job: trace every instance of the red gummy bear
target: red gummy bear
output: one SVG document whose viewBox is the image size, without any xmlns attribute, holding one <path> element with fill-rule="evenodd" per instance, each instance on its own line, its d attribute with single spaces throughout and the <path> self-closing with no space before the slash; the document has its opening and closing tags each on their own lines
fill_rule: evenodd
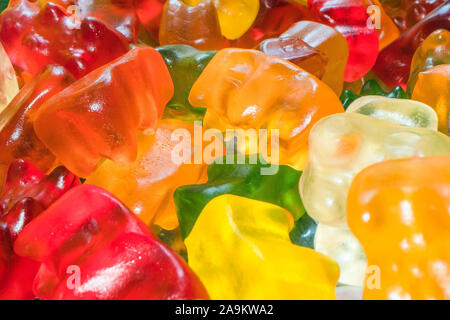
<svg viewBox="0 0 450 320">
<path fill-rule="evenodd" d="M 208 294 L 199 279 L 182 259 L 154 237 L 146 226 L 135 216 L 114 196 L 101 188 L 90 185 L 81 185 L 71 190 L 25 227 L 16 240 L 14 248 L 18 254 L 38 261 L 42 263 L 34 283 L 34 291 L 37 297 L 47 299 L 208 299 Z"/>
<path fill-rule="evenodd" d="M 30 299 L 34 297 L 32 290 L 32 284 L 40 264 L 28 258 L 17 256 L 13 250 L 13 246 L 19 234 L 26 225 L 72 187 L 80 184 L 79 179 L 63 167 L 58 167 L 47 176 L 27 161 L 20 159 L 15 161 L 10 165 L 3 190 L 0 196 L 0 299 Z"/>
<path fill-rule="evenodd" d="M 378 54 L 379 45 L 378 36 L 375 28 L 370 26 L 368 23 L 369 16 L 363 0 L 343 0 L 339 1 L 327 0 L 308 0 L 308 4 L 312 13 L 318 21 L 332 26 L 346 38 L 349 49 L 349 55 L 344 77 L 344 81 L 351 82 L 360 79 L 372 68 L 376 61 Z"/>
<path fill-rule="evenodd" d="M 95 18 L 89 17 L 82 19 L 78 25 L 76 19 L 70 15 L 61 7 L 52 3 L 47 3 L 41 11 L 36 5 L 25 0 L 19 0 L 0 15 L 0 39 L 13 64 L 33 74 L 38 72 L 47 64 L 59 64 L 68 69 L 77 79 L 93 70 L 126 53 L 129 48 L 127 40 L 124 36 Z"/>
<path fill-rule="evenodd" d="M 54 65 L 49 65 L 42 72 L 38 74 L 25 85 L 0 115 L 1 120 L 0 127 L 0 164 L 9 165 L 14 159 L 25 158 L 29 160 L 41 170 L 46 172 L 54 165 L 55 157 L 36 136 L 33 126 L 34 118 L 36 112 L 44 102 L 57 93 L 64 89 L 70 84 L 75 81 L 74 77 L 63 67 Z"/>
</svg>

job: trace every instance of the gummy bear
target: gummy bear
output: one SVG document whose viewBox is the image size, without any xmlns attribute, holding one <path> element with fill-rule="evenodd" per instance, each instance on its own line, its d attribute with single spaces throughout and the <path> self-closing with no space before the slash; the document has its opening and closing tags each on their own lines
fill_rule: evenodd
<svg viewBox="0 0 450 320">
<path fill-rule="evenodd" d="M 11 162 L 0 198 L 0 299 L 30 299 L 34 297 L 32 290 L 32 284 L 39 267 L 38 263 L 30 259 L 18 256 L 13 250 L 13 246 L 18 236 L 25 226 L 56 200 L 71 188 L 80 184 L 79 180 L 64 167 L 58 167 L 47 176 L 29 162 L 22 159 Z"/>
<path fill-rule="evenodd" d="M 350 106 L 346 113 L 333 115 L 319 121 L 311 131 L 309 138 L 310 147 L 307 164 L 300 181 L 300 191 L 302 200 L 309 215 L 319 223 L 315 238 L 315 249 L 332 257 L 340 264 L 341 271 L 340 282 L 360 286 L 365 274 L 364 254 L 357 241 L 349 231 L 346 222 L 346 202 L 349 188 L 354 176 L 364 168 L 374 163 L 386 160 L 416 156 L 450 155 L 450 138 L 432 129 L 426 128 L 430 126 L 430 121 L 436 122 L 436 116 L 428 119 L 431 110 L 427 105 L 412 103 L 411 107 L 404 104 L 409 100 L 398 100 L 397 104 L 391 99 L 375 97 L 375 99 L 360 108 Z M 335 242 L 329 239 L 342 239 Z M 407 123 L 410 127 L 401 125 Z M 365 97 L 366 101 L 372 97 Z"/>
<path fill-rule="evenodd" d="M 381 50 L 392 42 L 399 37 L 401 33 L 398 28 L 394 22 L 387 14 L 384 9 L 379 0 L 365 0 L 366 6 L 367 7 L 366 11 L 371 14 L 372 25 L 374 25 L 377 31 L 379 40 L 379 50 Z"/>
<path fill-rule="evenodd" d="M 137 155 L 136 131 L 154 128 L 162 114 L 165 106 L 173 94 L 173 85 L 167 68 L 161 56 L 155 49 L 148 47 L 140 47 L 132 50 L 123 56 L 83 77 L 44 103 L 37 112 L 35 116 L 34 127 L 37 136 L 69 170 L 82 177 L 86 177 L 93 171 L 101 156 L 116 161 L 128 163 L 134 161 Z"/>
<path fill-rule="evenodd" d="M 363 299 L 450 299 L 449 283 L 450 273 L 450 252 L 447 247 L 450 240 L 450 219 L 448 213 L 450 202 L 449 190 L 450 184 L 449 156 L 414 158 L 386 161 L 375 164 L 361 171 L 354 179 L 350 189 L 347 203 L 348 211 L 348 223 L 352 231 L 361 243 L 367 256 L 369 266 L 378 271 L 378 280 L 372 282 L 367 278 L 363 295 Z"/>
<path fill-rule="evenodd" d="M 37 137 L 33 127 L 36 113 L 43 103 L 75 81 L 72 75 L 63 67 L 55 65 L 50 65 L 37 75 L 23 87 L 15 98 L 0 115 L 0 163 L 7 165 L 16 158 L 27 158 L 42 171 L 47 172 L 55 163 L 55 157 L 50 151 Z"/>
<path fill-rule="evenodd" d="M 24 228 L 16 240 L 14 248 L 19 255 L 41 262 L 39 270 L 34 282 L 33 291 L 38 298 L 52 299 L 207 299 L 208 295 L 202 284 L 182 259 L 154 237 L 142 222 L 129 211 L 123 204 L 107 191 L 95 186 L 81 185 L 68 192 Z M 80 282 L 72 281 L 74 272 L 78 272 Z"/>
<path fill-rule="evenodd" d="M 188 252 L 189 266 L 195 271 L 206 287 L 212 299 L 336 299 L 334 291 L 339 272 L 337 263 L 311 249 L 291 244 L 289 237 L 289 232 L 293 225 L 292 216 L 282 208 L 268 203 L 231 195 L 222 195 L 209 202 L 202 211 L 191 232 L 185 241 Z"/>
<path fill-rule="evenodd" d="M 138 134 L 138 157 L 132 164 L 121 164 L 106 159 L 85 182 L 87 183 L 97 185 L 111 192 L 127 205 L 142 221 L 149 225 L 156 224 L 167 230 L 172 230 L 178 226 L 178 221 L 173 200 L 173 194 L 176 188 L 182 185 L 196 183 L 201 180 L 205 166 L 201 164 L 176 163 L 171 156 L 179 142 L 171 136 L 178 130 L 182 130 L 193 136 L 194 125 L 180 121 L 167 119 L 159 123 L 155 134 L 150 135 Z"/>
<path fill-rule="evenodd" d="M 52 64 L 60 64 L 70 71 L 77 79 L 120 56 L 128 51 L 128 42 L 121 34 L 110 28 L 95 18 L 88 17 L 80 21 L 79 28 L 71 16 L 61 7 L 52 3 L 48 3 L 40 11 L 36 5 L 25 0 L 20 0 L 0 15 L 0 39 L 13 64 L 33 74 L 40 72 L 45 65 Z"/>
<path fill-rule="evenodd" d="M 280 164 L 288 164 L 302 170 L 307 152 L 307 136 L 312 126 L 320 119 L 328 115 L 344 111 L 343 107 L 335 93 L 326 85 L 298 67 L 282 59 L 270 56 L 257 50 L 233 49 L 221 49 L 206 67 L 192 88 L 189 98 L 190 103 L 196 106 L 208 108 L 204 120 L 204 127 L 217 129 L 223 132 L 230 128 L 253 129 L 266 129 L 271 140 L 274 134 L 279 136 L 279 150 Z M 249 153 L 245 150 L 241 153 Z"/>
<path fill-rule="evenodd" d="M 354 176 L 364 168 L 373 163 L 390 159 L 417 156 L 446 155 L 450 152 L 450 138 L 434 130 L 420 127 L 424 124 L 426 128 L 430 123 L 426 120 L 430 108 L 426 106 L 422 109 L 421 105 L 416 104 L 415 113 L 421 113 L 422 120 L 418 122 L 410 121 L 410 125 L 419 125 L 419 127 L 408 127 L 399 124 L 404 123 L 404 118 L 397 121 L 399 111 L 403 109 L 402 113 L 406 116 L 414 107 L 404 107 L 404 100 L 399 100 L 396 113 L 394 113 L 390 121 L 380 120 L 367 116 L 377 114 L 373 110 L 367 115 L 356 112 L 348 112 L 330 116 L 319 121 L 311 131 L 309 139 L 309 151 L 307 164 L 300 181 L 300 190 L 303 202 L 308 213 L 317 221 L 336 226 L 346 226 L 346 208 L 345 203 L 350 184 Z M 375 104 L 372 108 L 383 110 Z"/>
</svg>

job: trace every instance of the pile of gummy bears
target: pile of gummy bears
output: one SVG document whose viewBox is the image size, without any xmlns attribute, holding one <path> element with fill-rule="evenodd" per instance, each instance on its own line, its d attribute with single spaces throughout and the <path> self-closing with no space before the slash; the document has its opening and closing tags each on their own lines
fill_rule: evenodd
<svg viewBox="0 0 450 320">
<path fill-rule="evenodd" d="M 0 299 L 274 299 L 450 299 L 450 0 L 35 0 L 10 0 L 0 17 Z"/>
</svg>

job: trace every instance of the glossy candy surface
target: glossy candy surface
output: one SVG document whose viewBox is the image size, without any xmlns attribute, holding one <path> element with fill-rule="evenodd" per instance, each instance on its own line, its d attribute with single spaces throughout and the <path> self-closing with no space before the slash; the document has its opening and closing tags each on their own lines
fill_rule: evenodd
<svg viewBox="0 0 450 320">
<path fill-rule="evenodd" d="M 433 130 L 437 130 L 438 123 L 438 119 L 435 111 L 426 104 L 407 99 L 399 99 L 376 96 L 365 96 L 356 100 L 348 107 L 346 111 L 366 115 L 376 119 L 382 120 L 410 127 L 418 127 L 427 128 Z"/>
<path fill-rule="evenodd" d="M 0 299 L 86 300 L 309 299 L 450 299 L 449 212 L 450 166 L 450 1 L 441 0 L 0 0 Z M 221 314 L 279 314 L 271 304 L 226 304 L 215 310 L 184 303 L 174 309 L 177 316 Z"/>
<path fill-rule="evenodd" d="M 292 25 L 282 36 L 300 38 L 309 45 L 317 49 L 321 52 L 325 54 L 326 60 L 326 64 L 323 76 L 319 78 L 327 84 L 339 95 L 342 90 L 344 76 L 349 54 L 349 49 L 345 38 L 338 32 L 334 29 L 324 24 L 311 21 L 301 21 Z"/>
<path fill-rule="evenodd" d="M 273 130 L 278 130 L 280 145 L 280 164 L 288 164 L 302 170 L 304 164 L 307 148 L 307 137 L 310 129 L 318 120 L 325 116 L 343 111 L 342 105 L 333 91 L 319 80 L 292 64 L 279 58 L 270 56 L 255 50 L 233 49 L 223 49 L 216 54 L 195 83 L 190 93 L 189 101 L 194 105 L 208 108 L 205 116 L 204 123 L 205 128 L 214 128 L 224 132 L 228 129 L 238 128 L 245 129 L 266 129 L 270 138 Z"/>
<path fill-rule="evenodd" d="M 308 5 L 316 19 L 333 27 L 345 37 L 347 41 L 349 49 L 349 56 L 344 77 L 345 81 L 350 82 L 358 79 L 364 76 L 373 66 L 377 58 L 379 44 L 377 32 L 373 26 L 368 24 L 369 16 L 367 12 L 366 5 L 363 0 L 345 0 L 341 1 L 319 0 L 308 0 Z"/>
<path fill-rule="evenodd" d="M 346 113 L 330 116 L 320 121 L 313 129 L 310 135 L 310 148 L 308 161 L 300 182 L 300 190 L 303 202 L 309 215 L 319 223 L 315 237 L 315 249 L 334 258 L 339 264 L 341 269 L 340 282 L 348 284 L 361 286 L 365 273 L 364 254 L 361 247 L 348 229 L 346 222 L 347 209 L 346 209 L 348 190 L 355 175 L 369 165 L 385 160 L 418 156 L 450 155 L 450 138 L 427 127 L 431 120 L 435 122 L 431 127 L 436 128 L 436 116 L 428 106 L 413 103 L 409 106 L 405 105 L 406 99 L 397 104 L 389 98 L 369 97 L 360 98 L 370 102 L 361 104 L 362 108 L 350 106 Z M 421 119 L 415 123 L 413 119 Z M 433 115 L 431 119 L 426 118 Z"/>
<path fill-rule="evenodd" d="M 173 95 L 173 85 L 167 68 L 159 53 L 155 50 L 147 47 L 134 49 L 118 59 L 80 79 L 44 103 L 35 116 L 34 128 L 38 137 L 55 155 L 66 167 L 81 177 L 86 177 L 93 171 L 100 158 L 105 157 L 120 162 L 131 162 L 135 160 L 137 155 L 137 143 L 136 132 L 154 128 L 162 115 L 165 105 Z"/>
<path fill-rule="evenodd" d="M 341 226 L 346 226 L 346 200 L 349 187 L 354 176 L 362 169 L 373 163 L 390 159 L 418 156 L 447 155 L 450 151 L 450 138 L 434 130 L 420 127 L 407 127 L 402 125 L 391 123 L 394 119 L 387 121 L 375 119 L 369 116 L 352 112 L 348 112 L 341 114 L 333 115 L 323 119 L 315 126 L 310 135 L 310 150 L 307 165 L 301 178 L 300 189 L 306 210 L 316 220 L 330 225 Z M 429 113 L 429 107 L 424 112 Z"/>
<path fill-rule="evenodd" d="M 289 232 L 293 225 L 292 216 L 285 210 L 272 204 L 230 195 L 223 195 L 212 200 L 203 210 L 185 242 L 187 247 L 189 264 L 201 279 L 213 299 L 304 299 L 335 299 L 334 289 L 339 272 L 337 265 L 334 261 L 310 249 L 292 244 L 289 239 Z"/>
<path fill-rule="evenodd" d="M 376 266 L 380 269 L 377 282 L 368 282 L 364 290 L 364 299 L 450 299 L 449 285 L 450 269 L 450 252 L 447 247 L 450 240 L 450 219 L 448 213 L 450 198 L 448 191 L 450 187 L 450 172 L 449 167 L 450 157 L 435 157 L 415 158 L 387 161 L 370 166 L 356 176 L 350 188 L 348 200 L 348 223 L 352 231 L 361 243 L 367 256 L 369 266 Z"/>
<path fill-rule="evenodd" d="M 46 172 L 55 164 L 55 156 L 37 137 L 33 126 L 36 114 L 41 107 L 43 103 L 75 81 L 74 77 L 63 67 L 55 65 L 49 65 L 26 84 L 7 107 L 0 114 L 0 162 L 5 165 L 18 158 L 27 158 L 40 169 Z"/>
<path fill-rule="evenodd" d="M 411 64 L 410 74 L 407 85 L 408 93 L 411 96 L 415 87 L 419 73 L 427 70 L 437 65 L 446 64 L 450 64 L 450 32 L 443 29 L 438 29 L 429 35 L 423 42 L 414 54 Z"/>
<path fill-rule="evenodd" d="M 381 51 L 373 70 L 376 75 L 390 88 L 397 86 L 401 86 L 406 89 L 407 82 L 410 72 L 411 63 L 414 53 L 427 36 L 437 29 L 450 29 L 450 2 L 447 1 L 428 15 L 423 19 L 405 32 L 397 39 Z"/>
<path fill-rule="evenodd" d="M 290 61 L 319 78 L 327 84 L 338 94 L 340 94 L 343 84 L 344 73 L 348 57 L 348 46 L 343 36 L 332 28 L 320 23 L 309 21 L 300 21 L 292 26 L 277 38 L 267 39 L 259 44 L 259 49 L 264 52 L 270 55 L 274 55 Z"/>
<path fill-rule="evenodd" d="M 392 19 L 401 32 L 403 32 L 410 28 L 423 19 L 428 14 L 437 7 L 444 3 L 447 0 L 404 0 L 400 1 L 396 0 L 380 0 L 381 3 L 386 12 Z"/>
<path fill-rule="evenodd" d="M 290 212 L 295 220 L 301 218 L 305 213 L 300 197 L 298 195 L 298 182 L 302 173 L 290 167 L 281 165 L 275 168 L 263 163 L 259 160 L 254 163 L 250 163 L 250 157 L 244 158 L 243 164 L 232 162 L 227 165 L 225 156 L 221 164 L 215 163 L 209 164 L 207 172 L 208 180 L 205 184 L 188 185 L 182 186 L 177 189 L 174 195 L 181 232 L 182 237 L 186 238 L 192 229 L 203 208 L 216 197 L 225 194 L 231 194 L 274 204 L 284 208 Z"/>
<path fill-rule="evenodd" d="M 441 132 L 450 136 L 450 64 L 443 64 L 431 68 L 423 72 L 419 73 L 417 81 L 412 95 L 412 99 L 425 103 L 432 107 L 437 113 L 439 123 L 438 125 Z"/>
<path fill-rule="evenodd" d="M 38 297 L 48 299 L 194 299 L 209 298 L 204 287 L 182 259 L 157 240 L 143 224 L 121 203 L 115 197 L 99 187 L 84 185 L 73 189 L 23 229 L 15 243 L 15 251 L 22 256 L 29 257 L 42 263 L 34 283 L 34 292 Z M 79 283 L 70 282 L 74 271 L 69 267 L 78 265 Z"/>
<path fill-rule="evenodd" d="M 178 225 L 173 198 L 173 194 L 176 188 L 182 185 L 197 183 L 201 180 L 205 165 L 199 164 L 193 164 L 177 163 L 173 161 L 172 154 L 180 141 L 171 135 L 176 134 L 177 130 L 183 130 L 189 134 L 193 134 L 194 125 L 176 120 L 167 119 L 160 122 L 153 135 L 138 134 L 138 155 L 136 160 L 129 164 L 122 164 L 109 160 L 105 160 L 86 181 L 86 183 L 97 185 L 107 190 L 115 195 L 122 201 L 142 220 L 149 225 L 156 224 L 168 230 L 175 229 Z"/>
<path fill-rule="evenodd" d="M 189 5 L 182 0 L 167 0 L 163 10 L 159 32 L 159 41 L 162 45 L 179 44 L 186 44 L 202 50 L 213 50 L 220 49 L 226 46 L 227 41 L 221 34 L 219 22 L 216 10 L 212 0 L 205 0 L 193 5 Z"/>
<path fill-rule="evenodd" d="M 31 299 L 35 296 L 32 291 L 32 284 L 39 267 L 38 263 L 28 258 L 17 255 L 13 248 L 15 242 L 25 226 L 40 214 L 56 200 L 70 189 L 80 184 L 79 180 L 64 167 L 58 167 L 47 176 L 29 162 L 20 159 L 11 163 L 8 170 L 6 179 L 0 197 L 0 299 Z"/>
<path fill-rule="evenodd" d="M 25 0 L 20 0 L 10 7 L 0 17 L 0 39 L 13 64 L 33 74 L 37 73 L 45 66 L 49 64 L 60 64 L 69 70 L 76 78 L 80 77 L 122 55 L 129 49 L 126 39 L 119 33 L 105 25 L 101 21 L 91 17 L 81 20 L 79 27 L 75 27 L 73 18 L 62 8 L 50 2 L 45 5 L 41 10 L 34 4 Z"/>
</svg>

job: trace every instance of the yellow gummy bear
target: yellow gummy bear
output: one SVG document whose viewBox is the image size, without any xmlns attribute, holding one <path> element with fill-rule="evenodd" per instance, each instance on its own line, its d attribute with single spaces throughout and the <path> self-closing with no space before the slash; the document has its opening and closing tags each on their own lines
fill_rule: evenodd
<svg viewBox="0 0 450 320">
<path fill-rule="evenodd" d="M 289 238 L 289 232 L 293 225 L 293 219 L 289 212 L 282 208 L 268 203 L 232 195 L 222 195 L 210 201 L 201 213 L 185 243 L 187 248 L 189 265 L 199 277 L 207 289 L 212 299 L 336 299 L 335 288 L 339 274 L 338 265 L 331 259 L 311 249 L 292 244 Z"/>
</svg>

